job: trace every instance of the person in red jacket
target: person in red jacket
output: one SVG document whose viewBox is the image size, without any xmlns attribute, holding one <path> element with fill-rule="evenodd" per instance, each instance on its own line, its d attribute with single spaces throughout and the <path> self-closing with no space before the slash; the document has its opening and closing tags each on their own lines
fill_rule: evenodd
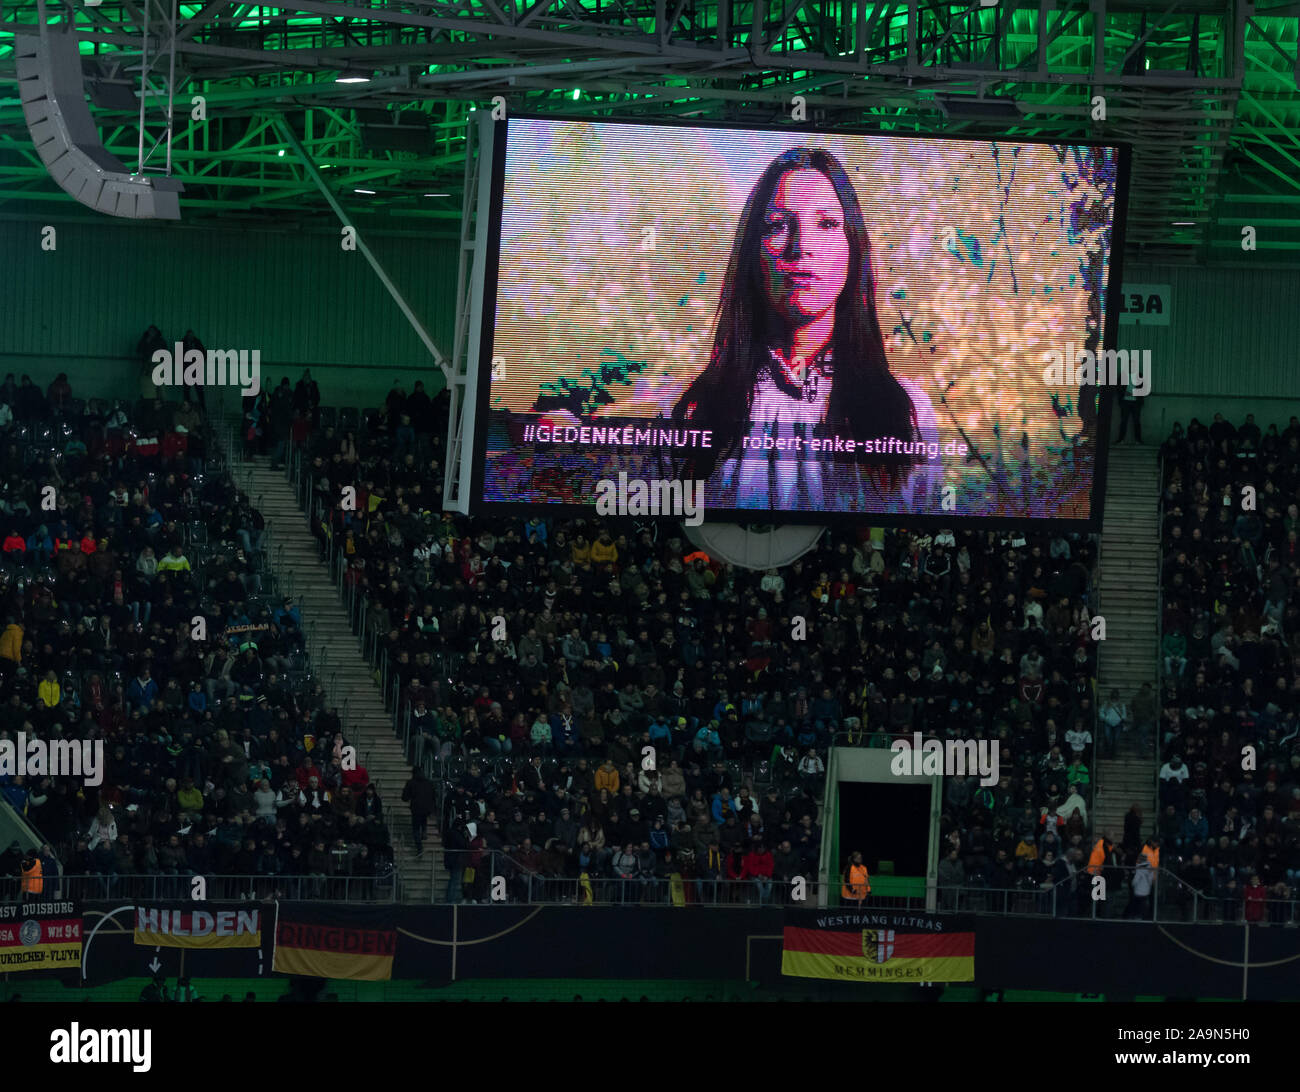
<svg viewBox="0 0 1300 1092">
<path fill-rule="evenodd" d="M 772 853 L 766 848 L 761 840 L 755 840 L 749 852 L 745 854 L 743 861 L 743 875 L 745 879 L 752 880 L 758 891 L 760 903 L 766 904 L 770 896 L 774 869 L 774 861 Z"/>
<path fill-rule="evenodd" d="M 462 879 L 464 892 L 471 902 L 481 902 L 488 889 L 492 861 L 488 856 L 486 839 L 477 829 L 477 823 L 469 823 L 466 831 L 471 834 L 464 873 Z"/>
<path fill-rule="evenodd" d="M 744 859 L 744 851 L 738 844 L 726 857 L 726 878 L 733 882 L 728 885 L 728 901 L 733 902 L 738 900 L 743 889 L 739 886 L 745 880 Z"/>
<path fill-rule="evenodd" d="M 319 769 L 310 757 L 306 757 L 302 765 L 298 767 L 295 775 L 300 788 L 305 789 L 311 777 L 317 778 L 319 784 L 323 784 L 323 777 Z"/>
<path fill-rule="evenodd" d="M 830 599 L 834 604 L 843 599 L 851 598 L 856 594 L 857 588 L 856 584 L 851 578 L 848 570 L 841 570 L 838 579 L 832 583 L 830 590 Z"/>
<path fill-rule="evenodd" d="M 760 645 L 771 639 L 773 627 L 765 609 L 760 608 L 756 617 L 748 623 L 747 630 L 752 642 L 756 645 Z"/>
<path fill-rule="evenodd" d="M 1258 875 L 1252 874 L 1249 882 L 1244 891 L 1244 917 L 1246 922 L 1257 923 L 1263 921 L 1265 916 L 1267 892 Z"/>
<path fill-rule="evenodd" d="M 312 429 L 312 421 L 310 416 L 306 415 L 301 411 L 296 411 L 294 420 L 291 427 L 291 443 L 294 450 L 305 448 Z"/>
<path fill-rule="evenodd" d="M 359 793 L 371 782 L 367 770 L 363 765 L 358 763 L 351 769 L 345 768 L 342 774 L 342 785 Z"/>
<path fill-rule="evenodd" d="M 461 575 L 469 587 L 473 588 L 482 576 L 485 567 L 481 557 L 478 553 L 474 553 L 461 564 Z"/>
<path fill-rule="evenodd" d="M 8 571 L 17 571 L 28 565 L 32 558 L 27 548 L 25 538 L 16 530 L 12 530 L 3 540 L 2 554 L 4 563 L 4 569 Z"/>
<path fill-rule="evenodd" d="M 169 460 L 188 453 L 188 429 L 182 425 L 174 431 L 167 432 L 163 437 L 162 448 L 163 458 Z"/>
</svg>

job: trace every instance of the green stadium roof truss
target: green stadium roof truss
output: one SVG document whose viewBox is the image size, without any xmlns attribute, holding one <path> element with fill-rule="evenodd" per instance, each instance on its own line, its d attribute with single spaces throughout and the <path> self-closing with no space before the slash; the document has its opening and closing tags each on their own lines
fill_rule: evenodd
<svg viewBox="0 0 1300 1092">
<path fill-rule="evenodd" d="M 564 115 L 778 124 L 789 119 L 793 95 L 805 98 L 808 125 L 837 129 L 1131 142 L 1134 153 L 1126 256 L 1134 261 L 1300 265 L 1300 3 L 1258 7 L 1238 0 L 1044 0 L 995 4 L 802 2 L 798 0 L 573 0 L 351 3 L 346 0 L 304 0 L 275 8 L 218 0 L 178 5 L 174 37 L 166 27 L 172 0 L 104 0 L 95 6 L 49 1 L 46 18 L 79 36 L 82 56 L 138 92 L 143 57 L 175 56 L 174 71 L 150 65 L 151 87 L 172 97 L 171 173 L 185 184 L 181 217 L 189 224 L 337 231 L 337 223 L 298 147 L 359 225 L 371 231 L 459 239 L 467 119 L 501 94 L 510 110 Z M 58 189 L 33 149 L 17 97 L 13 34 L 39 26 L 38 0 L 22 0 L 0 13 L 0 218 L 102 220 Z M 380 151 L 364 140 L 360 111 L 420 111 L 428 136 L 420 151 Z M 137 111 L 92 107 L 105 144 L 122 161 L 135 165 L 142 140 Z M 970 120 L 969 99 L 1012 109 L 1011 120 Z M 165 147 L 165 113 L 153 109 L 143 145 Z M 1255 227 L 1257 251 L 1242 252 L 1242 228 Z M 368 72 L 368 83 L 338 83 L 340 72 Z M 206 119 L 191 116 L 196 94 L 206 101 Z M 1105 98 L 1105 120 L 1094 120 L 1096 95 Z M 155 155 L 145 171 L 167 163 Z"/>
</svg>

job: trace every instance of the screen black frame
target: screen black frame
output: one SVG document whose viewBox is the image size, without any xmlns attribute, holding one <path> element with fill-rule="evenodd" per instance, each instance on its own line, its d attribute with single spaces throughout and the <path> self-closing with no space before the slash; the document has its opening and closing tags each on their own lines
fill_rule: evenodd
<svg viewBox="0 0 1300 1092">
<path fill-rule="evenodd" d="M 478 361 L 466 364 L 477 371 L 477 393 L 472 443 L 471 486 L 467 506 L 470 516 L 514 516 L 565 519 L 598 518 L 630 523 L 632 517 L 597 517 L 595 506 L 531 501 L 484 501 L 487 435 L 498 289 L 508 125 L 513 120 L 610 124 L 677 129 L 716 129 L 738 132 L 783 132 L 811 137 L 877 136 L 947 143 L 1006 143 L 1041 146 L 1062 145 L 1114 149 L 1117 154 L 1116 198 L 1105 294 L 1106 302 L 1102 348 L 1116 348 L 1119 312 L 1112 299 L 1123 283 L 1123 258 L 1128 207 L 1132 147 L 1129 142 L 1068 139 L 1055 141 L 994 135 L 968 136 L 892 132 L 872 127 L 843 127 L 833 130 L 796 125 L 738 125 L 724 121 L 645 119 L 628 120 L 587 115 L 559 115 L 521 111 L 493 121 L 489 221 L 487 234 Z M 841 525 L 847 523 L 923 529 L 1019 530 L 1064 533 L 1100 533 L 1103 523 L 1114 399 L 1103 386 L 1097 416 L 1096 454 L 1089 516 L 1085 519 L 856 512 L 802 512 L 790 510 L 705 509 L 705 522 L 774 525 Z M 678 523 L 679 517 L 656 517 Z"/>
</svg>

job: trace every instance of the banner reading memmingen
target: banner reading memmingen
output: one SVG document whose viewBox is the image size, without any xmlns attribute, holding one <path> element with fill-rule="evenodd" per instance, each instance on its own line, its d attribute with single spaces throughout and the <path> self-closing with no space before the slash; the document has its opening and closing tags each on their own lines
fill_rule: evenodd
<svg viewBox="0 0 1300 1092">
<path fill-rule="evenodd" d="M 350 906 L 300 902 L 278 902 L 272 967 L 276 972 L 346 980 L 390 980 L 397 939 L 395 914 L 392 907 Z"/>
<path fill-rule="evenodd" d="M 787 910 L 784 918 L 782 973 L 787 976 L 882 982 L 952 982 L 975 980 L 975 921 L 969 916 L 939 915 L 918 911 L 861 910 L 833 908 L 821 910 Z"/>
<path fill-rule="evenodd" d="M 78 904 L 72 901 L 48 901 L 0 906 L 0 973 L 77 968 L 81 965 L 82 941 L 82 917 Z"/>
</svg>

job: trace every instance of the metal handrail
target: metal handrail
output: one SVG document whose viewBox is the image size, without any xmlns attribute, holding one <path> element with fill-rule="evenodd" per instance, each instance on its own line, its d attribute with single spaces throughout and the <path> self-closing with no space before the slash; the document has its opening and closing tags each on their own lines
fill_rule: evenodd
<svg viewBox="0 0 1300 1092">
<path fill-rule="evenodd" d="M 1113 922 L 1127 920 L 1208 924 L 1245 920 L 1246 901 L 1241 897 L 1206 896 L 1166 869 L 1157 870 L 1147 908 L 1132 904 L 1132 897 L 1117 899 L 1129 884 L 1113 884 L 1116 872 L 1127 878 L 1137 870 L 1132 866 L 1105 866 L 1102 876 L 1110 879 L 1102 899 L 1093 896 L 1103 890 L 1086 871 L 1076 871 L 1062 884 L 1047 882 L 1041 887 L 936 884 L 938 910 L 986 916 L 1058 917 Z M 486 860 L 480 860 L 471 887 L 477 902 L 489 904 L 571 904 L 618 905 L 672 902 L 670 879 L 661 876 L 624 878 L 599 873 L 576 877 L 533 874 L 505 851 L 482 851 Z M 857 909 L 926 910 L 929 892 L 922 890 L 913 895 L 887 895 L 875 890 L 859 903 L 844 898 L 841 878 L 820 882 L 811 867 L 804 886 L 805 899 L 795 903 L 791 880 L 772 880 L 769 885 L 752 880 L 702 879 L 680 872 L 681 892 L 690 905 L 848 906 Z M 1257 920 L 1300 925 L 1300 899 L 1250 900 L 1260 908 Z M 434 891 L 434 903 L 460 902 L 466 899 L 464 870 L 471 850 L 451 850 L 461 858 L 449 862 L 449 883 L 445 892 Z M 1163 901 L 1160 896 L 1162 886 L 1168 886 Z"/>
<path fill-rule="evenodd" d="M 205 876 L 208 898 L 214 901 L 269 901 L 276 898 L 295 899 L 321 899 L 349 902 L 404 902 L 404 890 L 399 872 L 395 869 L 386 876 L 355 876 L 350 874 L 260 875 L 235 874 Z M 145 900 L 189 899 L 193 871 L 173 874 L 106 874 L 102 873 L 64 874 L 45 880 L 44 897 L 77 900 L 123 897 Z M 0 904 L 19 902 L 21 877 L 0 877 Z"/>
<path fill-rule="evenodd" d="M 1104 536 L 1100 532 L 1091 536 L 1096 546 L 1096 554 L 1089 581 L 1088 601 L 1094 617 L 1100 610 L 1100 574 L 1102 570 L 1104 544 Z M 1093 711 L 1093 719 L 1089 728 L 1093 741 L 1093 765 L 1097 768 L 1099 757 L 1099 744 L 1102 738 L 1099 713 L 1100 705 L 1097 694 L 1096 677 L 1094 676 L 1092 689 Z M 1097 776 L 1092 776 L 1089 780 L 1087 801 L 1089 818 L 1088 829 L 1092 831 L 1092 819 L 1096 813 Z M 1096 675 L 1100 675 L 1100 650 L 1098 650 Z"/>
<path fill-rule="evenodd" d="M 386 651 L 379 646 L 382 635 L 370 624 L 369 611 L 372 599 L 363 593 L 359 585 L 346 583 L 348 560 L 339 534 L 326 517 L 324 506 L 315 503 L 313 495 L 313 481 L 304 453 L 296 453 L 294 458 L 286 460 L 286 473 L 301 486 L 297 491 L 304 511 L 313 513 L 309 518 L 309 525 L 320 519 L 325 525 L 325 562 L 347 612 L 350 630 L 356 635 L 364 660 L 377 671 L 382 703 L 386 710 L 391 712 L 394 736 L 402 740 L 404 759 L 411 761 L 409 732 L 404 736 L 402 722 L 403 712 L 400 699 L 400 680 L 393 669 Z M 318 666 L 323 674 L 328 663 L 328 650 L 322 650 Z M 336 685 L 337 672 L 330 676 L 331 690 Z M 308 643 L 314 643 L 315 630 L 311 629 Z"/>
<path fill-rule="evenodd" d="M 1155 653 L 1156 705 L 1156 722 L 1152 732 L 1152 755 L 1153 789 L 1152 800 L 1159 801 L 1159 777 L 1163 715 L 1164 676 L 1162 650 L 1164 633 L 1163 610 L 1164 541 L 1163 536 L 1164 514 L 1165 457 L 1162 444 L 1158 462 L 1157 557 L 1156 589 L 1157 595 L 1156 623 L 1157 633 Z"/>
<path fill-rule="evenodd" d="M 360 627 L 359 642 L 370 663 L 375 663 L 365 638 L 365 609 L 369 602 L 369 597 L 362 597 L 354 584 L 344 590 L 343 578 L 347 570 L 347 560 L 335 534 L 329 532 L 326 536 L 325 562 L 348 611 L 348 622 L 355 633 Z M 331 694 L 338 693 L 338 671 L 329 672 L 329 649 L 316 646 L 316 626 L 314 620 L 308 623 L 307 641 L 313 650 L 319 650 L 311 657 L 316 660 L 318 675 L 328 678 L 328 689 Z M 300 494 L 304 499 L 303 509 L 311 507 L 312 479 L 305 466 L 305 455 L 296 451 L 294 458 L 286 461 L 286 474 L 303 482 Z M 317 519 L 324 519 L 324 507 L 315 506 Z M 387 677 L 381 674 L 381 694 L 386 694 L 382 687 Z M 344 698 L 344 720 L 346 720 L 348 701 Z"/>
</svg>

